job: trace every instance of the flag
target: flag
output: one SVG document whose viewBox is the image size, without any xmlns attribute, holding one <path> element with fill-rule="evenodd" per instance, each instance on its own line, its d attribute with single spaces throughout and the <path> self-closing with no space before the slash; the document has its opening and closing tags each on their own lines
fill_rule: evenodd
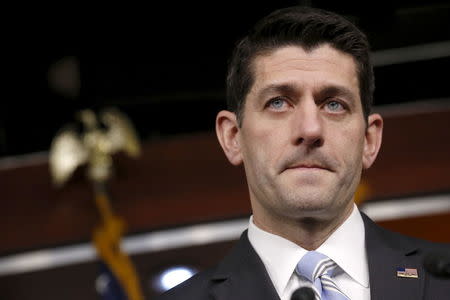
<svg viewBox="0 0 450 300">
<path fill-rule="evenodd" d="M 125 293 L 121 284 L 114 274 L 110 269 L 106 263 L 100 262 L 99 271 L 99 275 L 96 281 L 96 290 L 103 300 L 127 300 L 128 298 Z"/>
<path fill-rule="evenodd" d="M 418 274 L 417 269 L 413 268 L 397 268 L 397 277 L 414 278 L 418 278 Z"/>
<path fill-rule="evenodd" d="M 109 203 L 105 194 L 100 193 L 96 195 L 97 203 L 101 209 L 102 220 L 101 224 L 94 229 L 93 240 L 98 255 L 101 261 L 100 266 L 100 274 L 96 281 L 97 290 L 104 300 L 143 300 L 143 298 L 137 274 L 131 261 L 127 255 L 121 249 L 120 244 L 122 235 L 124 231 L 124 221 L 119 217 L 113 214 L 109 207 Z"/>
</svg>

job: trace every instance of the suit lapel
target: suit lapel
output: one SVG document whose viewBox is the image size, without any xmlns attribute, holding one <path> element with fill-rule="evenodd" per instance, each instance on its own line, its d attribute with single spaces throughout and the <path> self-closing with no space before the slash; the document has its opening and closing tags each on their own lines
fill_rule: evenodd
<svg viewBox="0 0 450 300">
<path fill-rule="evenodd" d="M 279 297 L 268 275 L 264 265 L 250 243 L 247 236 L 246 230 L 242 235 L 239 241 L 228 256 L 220 263 L 212 278 L 211 293 L 212 299 L 221 300 L 247 299 L 270 300 L 279 300 Z"/>
<path fill-rule="evenodd" d="M 370 283 L 371 299 L 382 299 L 386 300 L 407 299 L 422 299 L 425 279 L 425 272 L 418 254 L 418 249 L 406 239 L 399 235 L 386 231 L 371 221 L 367 216 L 362 213 L 365 226 L 366 238 L 366 246 L 368 257 Z M 397 268 L 407 268 L 416 269 L 418 273 L 418 278 L 403 278 L 397 276 Z"/>
</svg>

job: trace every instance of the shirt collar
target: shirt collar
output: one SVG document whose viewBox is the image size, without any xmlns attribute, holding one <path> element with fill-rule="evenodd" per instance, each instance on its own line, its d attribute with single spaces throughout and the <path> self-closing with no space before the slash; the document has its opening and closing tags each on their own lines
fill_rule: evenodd
<svg viewBox="0 0 450 300">
<path fill-rule="evenodd" d="M 351 214 L 347 219 L 317 250 L 334 260 L 338 265 L 342 269 L 359 284 L 365 287 L 369 287 L 369 279 L 366 250 L 365 249 L 365 239 L 364 224 L 356 204 Z M 265 231 L 256 226 L 253 222 L 253 217 L 250 217 L 248 232 L 248 237 L 250 242 L 264 264 L 277 292 L 281 295 L 285 288 L 297 264 L 307 250 L 288 240 Z"/>
<path fill-rule="evenodd" d="M 369 275 L 366 250 L 365 245 L 365 235 L 364 224 L 360 213 L 355 204 L 351 214 L 347 219 L 316 251 L 323 253 L 336 262 L 338 266 L 357 282 L 364 287 L 369 287 Z"/>
<path fill-rule="evenodd" d="M 288 240 L 277 235 L 272 234 L 261 229 L 254 224 L 253 217 L 250 217 L 248 232 L 248 237 L 250 242 L 264 264 L 269 275 L 279 295 L 284 291 L 291 276 L 294 271 L 297 264 L 301 258 L 307 251 L 296 244 Z"/>
</svg>

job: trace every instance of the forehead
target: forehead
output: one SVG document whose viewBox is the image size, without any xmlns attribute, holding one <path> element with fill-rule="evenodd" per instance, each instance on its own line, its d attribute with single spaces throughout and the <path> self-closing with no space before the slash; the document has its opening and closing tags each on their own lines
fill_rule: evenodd
<svg viewBox="0 0 450 300">
<path fill-rule="evenodd" d="M 318 88 L 323 85 L 338 85 L 347 87 L 359 96 L 359 92 L 358 79 L 355 61 L 352 56 L 325 44 L 310 51 L 306 51 L 302 48 L 298 46 L 288 46 L 279 48 L 267 54 L 257 56 L 254 60 L 252 66 L 254 82 L 249 94 L 268 85 L 288 83 L 295 83 L 306 88 L 311 87 Z"/>
</svg>

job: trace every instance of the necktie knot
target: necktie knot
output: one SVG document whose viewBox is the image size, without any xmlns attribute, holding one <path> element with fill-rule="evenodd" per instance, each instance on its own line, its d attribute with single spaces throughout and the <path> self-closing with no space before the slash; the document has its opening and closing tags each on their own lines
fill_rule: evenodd
<svg viewBox="0 0 450 300">
<path fill-rule="evenodd" d="M 337 266 L 335 262 L 325 255 L 321 253 L 314 251 L 308 251 L 303 257 L 297 265 L 296 270 L 297 274 L 306 278 L 310 281 L 313 282 L 318 278 L 325 274 L 330 276 L 332 272 Z"/>
<path fill-rule="evenodd" d="M 331 277 L 333 270 L 338 266 L 335 262 L 324 254 L 314 251 L 310 251 L 305 254 L 297 265 L 295 270 L 298 275 L 303 277 L 310 281 L 317 300 L 350 300 L 337 286 Z"/>
</svg>

